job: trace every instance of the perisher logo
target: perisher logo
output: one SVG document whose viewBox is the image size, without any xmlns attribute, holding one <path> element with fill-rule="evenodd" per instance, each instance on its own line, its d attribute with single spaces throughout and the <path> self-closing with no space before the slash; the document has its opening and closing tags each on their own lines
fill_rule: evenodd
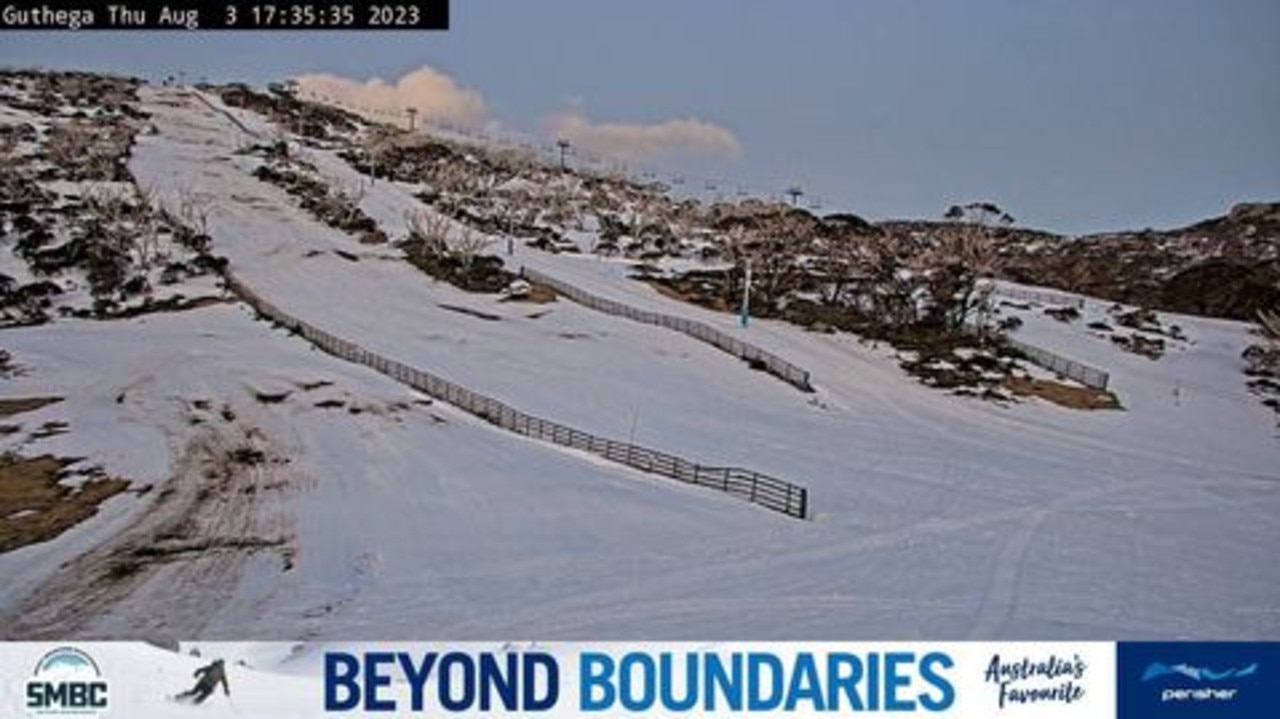
<svg viewBox="0 0 1280 719">
<path fill-rule="evenodd" d="M 1169 665 L 1154 661 L 1144 671 L 1142 679 L 1144 683 L 1159 680 L 1166 677 L 1175 677 L 1180 686 L 1164 688 L 1161 694 L 1161 702 L 1180 701 L 1232 701 L 1239 690 L 1238 686 L 1224 686 L 1227 681 L 1252 677 L 1258 673 L 1259 664 L 1255 662 L 1239 668 L 1232 667 L 1220 670 L 1184 663 Z M 1193 680 L 1196 685 L 1188 685 L 1186 680 Z"/>
<path fill-rule="evenodd" d="M 1271 719 L 1276 716 L 1274 694 L 1266 684 L 1275 682 L 1265 678 L 1274 673 L 1273 667 L 1280 666 L 1280 642 L 1120 642 L 1117 651 L 1118 702 L 1120 719 L 1194 719 L 1226 717 L 1233 719 Z"/>
<path fill-rule="evenodd" d="M 44 655 L 34 669 L 32 678 L 26 683 L 25 705 L 28 715 L 96 716 L 107 709 L 109 687 L 98 665 L 88 653 L 73 647 L 58 647 Z"/>
</svg>

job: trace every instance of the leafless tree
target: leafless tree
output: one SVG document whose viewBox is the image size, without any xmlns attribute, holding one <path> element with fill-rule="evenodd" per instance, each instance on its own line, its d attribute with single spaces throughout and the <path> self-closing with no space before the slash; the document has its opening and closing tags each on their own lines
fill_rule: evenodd
<svg viewBox="0 0 1280 719">
<path fill-rule="evenodd" d="M 515 176 L 527 175 L 536 166 L 536 158 L 531 152 L 524 148 L 516 146 L 500 149 L 494 153 L 492 159 L 502 167 Z"/>
<path fill-rule="evenodd" d="M 114 178 L 115 159 L 105 152 L 98 130 L 87 121 L 74 120 L 55 124 L 49 130 L 44 145 L 44 150 L 48 160 L 68 174 L 71 179 L 98 180 L 110 180 Z"/>
<path fill-rule="evenodd" d="M 25 167 L 25 158 L 21 157 L 17 149 L 17 139 L 11 135 L 0 135 L 0 197 L 11 203 L 18 204 L 39 201 L 43 195 L 41 188 Z"/>
<path fill-rule="evenodd" d="M 920 285 L 920 275 L 909 266 L 912 250 L 910 241 L 901 236 L 887 233 L 868 237 L 860 245 L 860 251 L 856 260 L 860 271 L 868 278 L 863 291 L 864 308 L 868 310 L 873 322 L 883 327 L 897 329 L 916 324 L 919 319 L 917 296 Z"/>
<path fill-rule="evenodd" d="M 149 270 L 160 257 L 159 231 L 161 224 L 161 216 L 155 200 L 155 190 L 149 187 L 135 186 L 130 225 L 134 236 L 134 244 L 139 267 L 144 271 Z"/>
<path fill-rule="evenodd" d="M 198 235 L 207 236 L 209 229 L 209 219 L 213 210 L 213 199 L 211 195 L 199 192 L 188 186 L 182 186 L 177 191 L 177 218 L 189 229 Z"/>
<path fill-rule="evenodd" d="M 416 240 L 420 243 L 418 251 L 423 258 L 431 256 L 439 256 L 449 253 L 449 237 L 451 226 L 450 220 L 442 215 L 419 210 L 405 212 L 404 218 L 409 231 L 409 240 Z"/>
<path fill-rule="evenodd" d="M 835 306 L 841 303 L 850 284 L 863 275 L 862 270 L 867 250 L 859 238 L 852 233 L 840 232 L 815 240 L 813 248 L 824 283 L 823 302 L 829 306 Z"/>
<path fill-rule="evenodd" d="M 692 207 L 685 203 L 670 208 L 668 224 L 676 240 L 677 245 L 688 243 L 692 238 L 699 223 L 696 206 Z"/>
<path fill-rule="evenodd" d="M 393 155 L 396 148 L 395 137 L 392 131 L 378 127 L 371 127 L 362 137 L 359 147 L 360 151 L 368 162 L 370 175 L 375 182 L 379 174 L 394 179 L 394 168 L 389 167 L 390 159 Z"/>
<path fill-rule="evenodd" d="M 772 306 L 794 288 L 802 272 L 798 261 L 804 249 L 811 244 L 815 227 L 812 219 L 804 215 L 789 212 L 772 219 L 758 235 L 758 242 L 753 250 L 752 263 L 753 271 L 758 279 L 755 287 L 768 305 Z"/>
<path fill-rule="evenodd" d="M 992 273 L 996 256 L 994 224 L 1011 225 L 1014 219 L 992 203 L 972 203 L 964 206 L 952 206 L 945 215 L 951 224 L 949 231 L 943 232 L 928 249 L 916 256 L 913 266 L 926 277 L 930 297 L 932 321 L 947 331 L 960 331 L 974 314 L 988 305 L 991 286 L 980 281 Z"/>
<path fill-rule="evenodd" d="M 454 162 L 442 162 L 434 165 L 430 178 L 431 183 L 439 192 L 459 196 L 465 196 L 470 194 L 473 189 L 474 179 L 471 172 L 462 163 Z"/>
<path fill-rule="evenodd" d="M 449 250 L 452 255 L 460 259 L 464 267 L 469 267 L 477 256 L 484 252 L 493 242 L 491 237 L 475 231 L 470 226 L 463 226 L 462 230 L 449 245 Z"/>
<path fill-rule="evenodd" d="M 96 188 L 86 193 L 87 222 L 84 232 L 86 273 L 95 297 L 107 297 L 123 290 L 129 270 L 134 260 L 134 252 L 139 232 L 135 219 L 137 197 L 132 198 L 119 190 Z"/>
<path fill-rule="evenodd" d="M 573 202 L 569 189 L 561 182 L 557 182 L 553 187 L 550 196 L 546 198 L 548 210 L 546 219 L 553 224 L 566 227 L 572 224 L 574 211 Z"/>
<path fill-rule="evenodd" d="M 750 263 L 758 245 L 758 241 L 755 231 L 742 224 L 732 225 L 721 239 L 722 257 L 732 265 L 732 269 L 726 274 L 725 293 L 724 299 L 727 305 L 732 305 L 741 294 L 745 277 L 745 269 Z"/>
<path fill-rule="evenodd" d="M 591 193 L 588 202 L 587 209 L 598 216 L 619 214 L 622 209 L 620 204 L 611 191 L 607 188 L 602 186 L 597 186 Z"/>
<path fill-rule="evenodd" d="M 367 194 L 370 186 L 366 184 L 362 178 L 358 177 L 350 181 L 346 181 L 336 177 L 327 177 L 323 179 L 328 188 L 333 199 L 341 214 L 338 219 L 341 226 L 347 227 L 354 223 L 362 212 L 360 204 Z"/>
</svg>

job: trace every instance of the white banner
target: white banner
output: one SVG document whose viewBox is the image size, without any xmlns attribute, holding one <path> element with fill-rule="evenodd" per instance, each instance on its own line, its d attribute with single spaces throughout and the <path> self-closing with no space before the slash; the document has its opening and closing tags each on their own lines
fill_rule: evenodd
<svg viewBox="0 0 1280 719">
<path fill-rule="evenodd" d="M 1114 643 L 930 643 L 919 642 L 739 643 L 509 643 L 393 644 L 190 643 L 173 650 L 139 643 L 0 644 L 0 717 L 72 716 L 141 719 L 187 716 L 280 719 L 288 717 L 489 716 L 566 717 L 825 717 L 850 714 L 994 719 L 1110 718 L 1116 715 L 1116 648 Z"/>
</svg>

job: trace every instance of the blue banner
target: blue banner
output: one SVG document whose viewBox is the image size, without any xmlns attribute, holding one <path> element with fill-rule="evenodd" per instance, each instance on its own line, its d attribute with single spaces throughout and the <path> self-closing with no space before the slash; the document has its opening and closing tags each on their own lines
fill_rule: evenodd
<svg viewBox="0 0 1280 719">
<path fill-rule="evenodd" d="M 1252 642 L 1124 642 L 1119 644 L 1117 665 L 1118 715 L 1121 719 L 1270 719 L 1279 715 L 1276 686 L 1280 686 L 1280 644 Z"/>
</svg>

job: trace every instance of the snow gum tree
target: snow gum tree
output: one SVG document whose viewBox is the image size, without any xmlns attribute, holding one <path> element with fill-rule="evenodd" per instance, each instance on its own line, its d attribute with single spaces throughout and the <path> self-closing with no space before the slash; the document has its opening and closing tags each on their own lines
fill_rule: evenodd
<svg viewBox="0 0 1280 719">
<path fill-rule="evenodd" d="M 924 321 L 946 332 L 960 332 L 973 317 L 983 311 L 989 302 L 990 286 L 980 281 L 992 273 L 996 256 L 996 228 L 1013 225 L 1014 219 L 994 204 L 984 202 L 952 206 L 944 215 L 951 225 L 948 232 L 942 233 L 931 246 L 916 257 L 913 265 L 923 276 L 930 300 Z"/>
</svg>

